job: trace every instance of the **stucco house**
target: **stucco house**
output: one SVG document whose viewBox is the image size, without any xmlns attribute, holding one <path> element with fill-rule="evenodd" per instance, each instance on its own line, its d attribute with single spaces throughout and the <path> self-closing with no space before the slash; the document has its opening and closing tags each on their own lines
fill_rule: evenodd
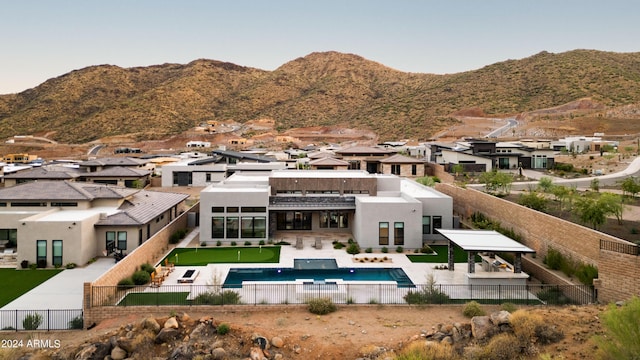
<svg viewBox="0 0 640 360">
<path fill-rule="evenodd" d="M 277 170 L 268 175 L 236 174 L 217 184 L 210 185 L 200 192 L 200 241 L 207 242 L 255 241 L 274 239 L 285 233 L 310 234 L 314 232 L 351 234 L 361 247 L 379 248 L 393 246 L 402 246 L 408 248 L 420 248 L 423 243 L 443 239 L 434 229 L 453 227 L 453 206 L 451 197 L 419 184 L 414 181 L 393 175 L 370 174 L 365 171 L 287 170 Z"/>
<path fill-rule="evenodd" d="M 94 257 L 111 253 L 117 249 L 129 253 L 178 216 L 186 207 L 183 202 L 189 196 L 185 194 L 157 192 L 98 184 L 64 181 L 36 181 L 0 189 L 0 230 L 11 234 L 17 241 L 18 264 L 24 260 L 30 263 L 36 263 L 40 267 L 63 266 L 69 263 L 84 264 Z"/>
</svg>

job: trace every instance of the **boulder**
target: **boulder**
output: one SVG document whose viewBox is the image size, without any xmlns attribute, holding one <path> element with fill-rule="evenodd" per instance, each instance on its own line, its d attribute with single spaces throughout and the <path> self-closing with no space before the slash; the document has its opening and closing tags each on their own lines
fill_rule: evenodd
<svg viewBox="0 0 640 360">
<path fill-rule="evenodd" d="M 258 346 L 259 346 L 261 350 L 264 350 L 269 348 L 269 342 L 265 337 L 261 336 L 254 336 L 253 343 Z"/>
<path fill-rule="evenodd" d="M 226 351 L 221 347 L 217 347 L 213 349 L 211 353 L 211 358 L 214 360 L 221 360 L 225 359 L 226 355 Z"/>
<path fill-rule="evenodd" d="M 284 342 L 283 339 L 277 336 L 276 336 L 271 339 L 271 345 L 277 348 L 280 348 L 284 346 Z"/>
<path fill-rule="evenodd" d="M 156 319 L 148 317 L 149 318 L 144 318 L 141 322 L 141 327 L 144 329 L 148 329 L 153 331 L 157 334 L 160 330 L 160 326 Z"/>
<path fill-rule="evenodd" d="M 472 334 L 475 339 L 480 340 L 491 337 L 495 332 L 495 326 L 492 324 L 489 316 L 476 316 L 471 319 L 471 328 Z"/>
<path fill-rule="evenodd" d="M 510 324 L 510 318 L 511 314 L 507 311 L 503 310 L 502 311 L 494 312 L 490 315 L 491 322 L 495 325 L 498 326 L 504 324 Z"/>
<path fill-rule="evenodd" d="M 157 344 L 165 343 L 174 340 L 179 336 L 179 332 L 177 329 L 171 328 L 163 328 L 156 336 L 154 342 Z"/>
<path fill-rule="evenodd" d="M 111 358 L 114 360 L 122 360 L 126 358 L 127 356 L 127 351 L 126 351 L 118 346 L 115 346 L 111 351 Z"/>
<path fill-rule="evenodd" d="M 189 360 L 193 359 L 194 355 L 191 349 L 186 345 L 181 345 L 173 350 L 170 355 L 168 359 L 177 360 Z"/>
<path fill-rule="evenodd" d="M 175 317 L 171 317 L 165 321 L 164 326 L 165 329 L 170 328 L 178 329 L 179 327 L 179 325 L 177 320 Z"/>
<path fill-rule="evenodd" d="M 263 350 L 257 347 L 252 347 L 250 350 L 249 358 L 252 360 L 263 360 L 264 356 Z"/>
<path fill-rule="evenodd" d="M 107 343 L 93 343 L 83 348 L 76 354 L 75 359 L 76 360 L 103 359 L 109 355 L 110 355 L 111 345 Z"/>
<path fill-rule="evenodd" d="M 114 347 L 116 346 L 124 350 L 128 353 L 130 353 L 134 351 L 133 341 L 130 339 L 125 337 L 121 337 L 116 339 L 116 343 Z"/>
</svg>

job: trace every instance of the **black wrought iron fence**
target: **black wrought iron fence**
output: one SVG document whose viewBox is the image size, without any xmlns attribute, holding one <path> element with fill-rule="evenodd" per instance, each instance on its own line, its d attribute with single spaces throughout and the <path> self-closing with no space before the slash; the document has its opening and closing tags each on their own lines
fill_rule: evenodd
<svg viewBox="0 0 640 360">
<path fill-rule="evenodd" d="M 83 329 L 83 309 L 48 309 L 46 310 L 0 310 L 0 329 L 5 330 L 19 331 L 24 330 L 36 330 L 45 331 L 58 330 Z"/>
<path fill-rule="evenodd" d="M 587 304 L 596 302 L 595 291 L 590 285 L 486 285 L 452 284 L 419 285 L 400 287 L 394 283 L 382 284 L 348 284 L 327 281 L 320 283 L 315 282 L 278 284 L 259 282 L 251 282 L 233 287 L 217 285 L 169 285 L 158 287 L 139 286 L 124 289 L 114 286 L 98 286 L 92 288 L 92 306 L 147 306 L 180 305 L 192 306 L 205 305 L 251 305 L 304 304 L 315 298 L 328 298 L 337 304 L 459 304 L 473 300 L 487 304 L 499 304 L 507 302 L 518 304 L 535 305 Z"/>
</svg>

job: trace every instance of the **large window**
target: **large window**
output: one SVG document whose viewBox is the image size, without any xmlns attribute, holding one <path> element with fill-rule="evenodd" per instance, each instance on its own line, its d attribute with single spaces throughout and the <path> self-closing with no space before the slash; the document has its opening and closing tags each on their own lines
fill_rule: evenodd
<svg viewBox="0 0 640 360">
<path fill-rule="evenodd" d="M 241 207 L 241 212 L 246 213 L 262 213 L 266 212 L 266 207 Z"/>
<path fill-rule="evenodd" d="M 283 212 L 277 213 L 277 230 L 312 230 L 312 212 L 286 211 L 288 212 Z"/>
<path fill-rule="evenodd" d="M 46 262 L 47 252 L 47 241 L 45 240 L 37 240 L 37 245 L 36 243 L 37 249 L 37 266 L 41 268 L 46 267 L 47 261 Z"/>
<path fill-rule="evenodd" d="M 106 237 L 105 248 L 108 254 L 110 254 L 115 250 L 116 244 L 116 232 L 114 231 L 107 231 L 106 233 Z"/>
<path fill-rule="evenodd" d="M 227 217 L 226 220 L 226 238 L 238 238 L 239 236 L 239 218 L 237 217 Z"/>
<path fill-rule="evenodd" d="M 52 264 L 55 266 L 62 266 L 63 246 L 63 241 L 61 240 L 53 240 L 52 243 Z"/>
<path fill-rule="evenodd" d="M 15 246 L 17 242 L 17 230 L 15 229 L 0 229 L 0 242 L 4 242 L 7 241 Z"/>
<path fill-rule="evenodd" d="M 394 225 L 394 245 L 404 245 L 404 222 L 395 222 Z"/>
<path fill-rule="evenodd" d="M 505 158 L 501 157 L 499 158 L 498 159 L 498 165 L 499 169 L 509 169 L 509 158 Z"/>
<path fill-rule="evenodd" d="M 431 232 L 431 217 L 429 216 L 423 216 L 422 219 L 422 234 L 430 234 Z"/>
<path fill-rule="evenodd" d="M 173 172 L 173 185 L 182 186 L 188 186 L 192 185 L 192 172 Z"/>
<path fill-rule="evenodd" d="M 533 155 L 533 168 L 536 169 L 546 169 L 547 167 L 547 156 L 545 155 Z"/>
<path fill-rule="evenodd" d="M 120 250 L 127 250 L 127 232 L 125 231 L 118 231 L 117 234 L 117 241 L 118 239 L 117 248 Z"/>
<path fill-rule="evenodd" d="M 411 172 L 413 176 L 416 176 L 417 174 L 417 166 L 416 164 L 412 164 L 412 168 Z"/>
<path fill-rule="evenodd" d="M 241 238 L 266 238 L 266 217 L 257 217 L 241 217 Z"/>
<path fill-rule="evenodd" d="M 392 164 L 391 167 L 391 173 L 395 175 L 400 175 L 401 171 L 401 165 L 397 164 Z"/>
<path fill-rule="evenodd" d="M 442 228 L 442 216 L 433 216 L 433 230 Z"/>
<path fill-rule="evenodd" d="M 320 228 L 348 228 L 348 212 L 332 211 L 326 211 L 320 213 Z"/>
<path fill-rule="evenodd" d="M 212 217 L 212 230 L 211 234 L 213 239 L 217 239 L 224 238 L 224 224 L 225 218 L 223 217 Z"/>
<path fill-rule="evenodd" d="M 389 243 L 389 223 L 387 222 L 380 222 L 379 225 L 379 245 L 388 245 Z"/>
</svg>

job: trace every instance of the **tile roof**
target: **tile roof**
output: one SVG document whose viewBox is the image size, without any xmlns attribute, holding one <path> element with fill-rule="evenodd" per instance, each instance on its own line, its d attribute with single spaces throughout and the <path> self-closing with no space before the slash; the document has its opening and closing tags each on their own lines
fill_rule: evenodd
<svg viewBox="0 0 640 360">
<path fill-rule="evenodd" d="M 79 165 L 83 167 L 92 166 L 139 166 L 147 163 L 149 161 L 145 159 L 134 158 L 130 157 L 111 157 L 109 158 L 103 158 L 85 161 L 81 162 Z"/>
<path fill-rule="evenodd" d="M 51 170 L 41 167 L 37 167 L 19 171 L 9 174 L 5 175 L 5 178 L 10 179 L 55 179 L 59 180 L 64 179 L 72 179 L 78 176 L 71 171 Z"/>
<path fill-rule="evenodd" d="M 399 154 L 397 154 L 381 160 L 380 159 L 380 163 L 392 163 L 396 164 L 401 163 L 412 164 L 425 163 L 422 160 L 414 158 Z"/>
<path fill-rule="evenodd" d="M 328 157 L 324 157 L 326 158 L 322 158 L 309 161 L 310 166 L 311 165 L 318 166 L 318 165 L 325 166 L 348 166 L 349 162 L 339 159 Z"/>
<path fill-rule="evenodd" d="M 99 221 L 96 225 L 142 225 L 148 223 L 168 210 L 188 198 L 188 194 L 164 192 L 160 192 L 141 190 L 125 201 L 120 207 L 121 212 L 107 217 L 107 218 Z"/>
<path fill-rule="evenodd" d="M 37 181 L 21 184 L 11 187 L 0 189 L 0 199 L 3 200 L 91 200 L 96 197 L 84 189 L 80 183 L 65 181 L 45 180 L 43 181 Z"/>
<path fill-rule="evenodd" d="M 143 170 L 133 169 L 129 167 L 117 166 L 113 166 L 115 167 L 110 167 L 103 170 L 82 174 L 85 178 L 89 177 L 141 177 L 149 175 L 151 171 Z"/>
</svg>

